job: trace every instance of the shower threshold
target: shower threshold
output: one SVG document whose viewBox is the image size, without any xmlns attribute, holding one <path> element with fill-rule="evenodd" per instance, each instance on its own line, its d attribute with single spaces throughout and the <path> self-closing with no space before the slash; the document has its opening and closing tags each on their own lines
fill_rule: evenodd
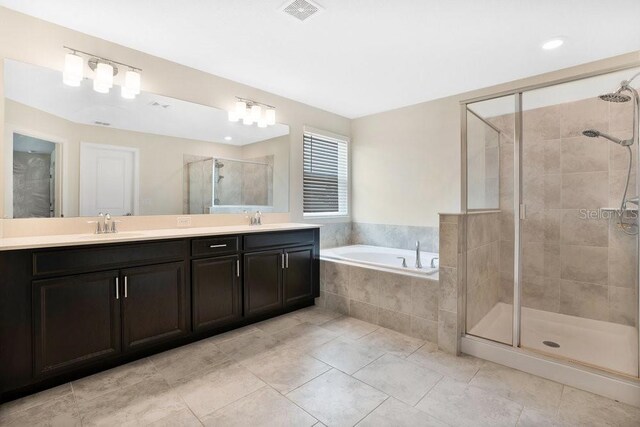
<svg viewBox="0 0 640 427">
<path fill-rule="evenodd" d="M 557 357 L 566 360 L 574 361 L 634 377 L 638 377 L 638 346 L 636 329 L 630 326 L 523 307 L 521 311 L 521 347 Z M 497 303 L 468 333 L 472 335 L 508 344 L 512 344 L 512 323 L 513 309 L 511 304 Z M 558 347 L 548 345 L 544 342 L 556 343 Z"/>
</svg>

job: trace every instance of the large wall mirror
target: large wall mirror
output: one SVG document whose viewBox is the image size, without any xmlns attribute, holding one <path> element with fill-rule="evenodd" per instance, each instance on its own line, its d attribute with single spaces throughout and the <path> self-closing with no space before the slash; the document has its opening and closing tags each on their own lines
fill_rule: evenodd
<svg viewBox="0 0 640 427">
<path fill-rule="evenodd" d="M 260 210 L 264 212 L 288 212 L 289 205 L 289 126 L 282 124 L 262 128 L 230 122 L 224 110 L 145 92 L 131 100 L 122 98 L 115 87 L 106 95 L 92 90 L 91 80 L 85 79 L 78 88 L 62 85 L 62 72 L 11 60 L 4 60 L 5 125 L 3 190 L 5 218 L 96 216 L 100 211 L 116 215 L 159 215 L 237 213 L 247 210 Z"/>
</svg>

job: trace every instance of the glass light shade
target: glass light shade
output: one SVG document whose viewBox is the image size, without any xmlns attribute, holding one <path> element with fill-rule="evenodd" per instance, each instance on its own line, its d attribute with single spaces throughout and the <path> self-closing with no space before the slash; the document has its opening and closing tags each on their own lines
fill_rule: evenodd
<svg viewBox="0 0 640 427">
<path fill-rule="evenodd" d="M 254 122 L 258 122 L 261 120 L 262 110 L 260 106 L 258 105 L 253 105 L 251 108 L 251 115 Z"/>
<path fill-rule="evenodd" d="M 265 117 L 267 125 L 275 125 L 276 121 L 275 109 L 271 108 L 270 108 L 265 111 Z"/>
<path fill-rule="evenodd" d="M 141 76 L 139 72 L 132 70 L 128 70 L 125 74 L 125 86 L 129 91 L 135 95 L 139 94 L 141 89 Z"/>
<path fill-rule="evenodd" d="M 244 116 L 242 120 L 244 125 L 252 125 L 254 121 L 253 120 L 251 113 L 249 109 L 247 109 Z"/>
<path fill-rule="evenodd" d="M 109 64 L 101 62 L 97 64 L 96 71 L 96 77 L 94 81 L 94 90 L 95 90 L 101 93 L 105 93 L 95 88 L 97 86 L 102 89 L 107 88 L 107 92 L 113 85 L 113 67 Z"/>
<path fill-rule="evenodd" d="M 135 99 L 136 94 L 129 88 L 125 86 L 122 86 L 121 89 L 121 96 L 125 99 Z"/>
<path fill-rule="evenodd" d="M 236 101 L 235 107 L 235 111 L 239 119 L 243 119 L 245 117 L 247 106 L 245 102 L 243 101 Z"/>
<path fill-rule="evenodd" d="M 265 119 L 262 118 L 258 121 L 257 126 L 260 128 L 265 128 L 267 127 L 267 123 Z"/>
<path fill-rule="evenodd" d="M 65 56 L 65 61 L 63 75 L 63 83 L 66 85 L 76 87 L 80 86 L 81 82 L 83 78 L 83 71 L 84 63 L 82 57 L 79 56 L 73 53 L 67 53 Z"/>
<path fill-rule="evenodd" d="M 93 88 L 96 92 L 105 94 L 109 93 L 110 88 L 109 87 L 109 86 L 102 84 L 96 79 L 94 79 L 93 84 Z"/>
<path fill-rule="evenodd" d="M 239 119 L 238 115 L 236 111 L 229 111 L 228 114 L 228 120 L 231 122 L 238 122 L 240 118 Z"/>
</svg>

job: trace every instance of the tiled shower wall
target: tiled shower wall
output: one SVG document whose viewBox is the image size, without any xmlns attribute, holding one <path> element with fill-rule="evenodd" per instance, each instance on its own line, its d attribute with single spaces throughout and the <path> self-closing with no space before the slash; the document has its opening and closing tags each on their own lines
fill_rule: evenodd
<svg viewBox="0 0 640 427">
<path fill-rule="evenodd" d="M 470 331 L 500 300 L 499 272 L 500 230 L 500 212 L 489 212 L 487 213 L 471 213 L 467 215 L 467 239 L 466 243 L 467 269 L 467 298 L 469 302 L 467 306 L 467 327 Z"/>
<path fill-rule="evenodd" d="M 583 137 L 582 130 L 596 129 L 624 139 L 631 136 L 631 104 L 613 104 L 594 98 L 525 111 L 523 115 L 523 201 L 526 205 L 526 218 L 522 223 L 523 254 L 522 259 L 522 303 L 525 307 L 630 325 L 636 325 L 637 254 L 636 237 L 627 235 L 617 228 L 617 219 L 598 218 L 584 219 L 585 208 L 593 212 L 606 207 L 618 207 L 623 190 L 627 164 L 626 149 L 603 139 Z M 501 138 L 500 185 L 500 300 L 509 303 L 513 302 L 513 140 L 507 136 L 513 135 L 513 115 L 496 117 L 490 120 L 504 131 L 507 137 Z M 635 195 L 635 161 L 628 197 Z"/>
</svg>

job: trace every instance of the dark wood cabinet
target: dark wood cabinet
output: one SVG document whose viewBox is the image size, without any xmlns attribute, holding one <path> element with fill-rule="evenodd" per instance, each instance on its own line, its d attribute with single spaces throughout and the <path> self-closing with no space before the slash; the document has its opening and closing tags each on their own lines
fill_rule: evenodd
<svg viewBox="0 0 640 427">
<path fill-rule="evenodd" d="M 108 271 L 99 273 L 87 274 L 42 280 L 37 280 L 32 283 L 34 324 L 34 357 L 36 376 L 67 369 L 112 356 L 120 352 L 121 344 L 120 321 L 120 302 L 118 298 L 118 271 Z"/>
<path fill-rule="evenodd" d="M 228 324 L 241 319 L 242 315 L 240 271 L 240 259 L 238 255 L 201 259 L 193 261 L 191 270 L 192 280 L 192 296 L 193 325 L 194 331 L 204 331 Z"/>
<path fill-rule="evenodd" d="M 123 327 L 123 350 L 130 350 L 168 340 L 184 335 L 188 333 L 187 294 L 184 262 L 177 262 L 121 270 L 122 281 Z"/>
<path fill-rule="evenodd" d="M 18 397 L 200 339 L 313 304 L 319 293 L 319 228 L 272 231 L 264 231 L 256 228 L 247 233 L 131 242 L 83 244 L 77 246 L 40 248 L 0 251 L 0 401 Z"/>
<path fill-rule="evenodd" d="M 245 316 L 252 316 L 279 309 L 283 306 L 283 298 L 282 277 L 284 265 L 284 255 L 282 250 L 271 250 L 244 254 L 244 300 Z"/>
<path fill-rule="evenodd" d="M 289 305 L 313 298 L 313 246 L 290 249 L 285 250 L 284 294 L 285 301 L 285 305 Z"/>
</svg>

